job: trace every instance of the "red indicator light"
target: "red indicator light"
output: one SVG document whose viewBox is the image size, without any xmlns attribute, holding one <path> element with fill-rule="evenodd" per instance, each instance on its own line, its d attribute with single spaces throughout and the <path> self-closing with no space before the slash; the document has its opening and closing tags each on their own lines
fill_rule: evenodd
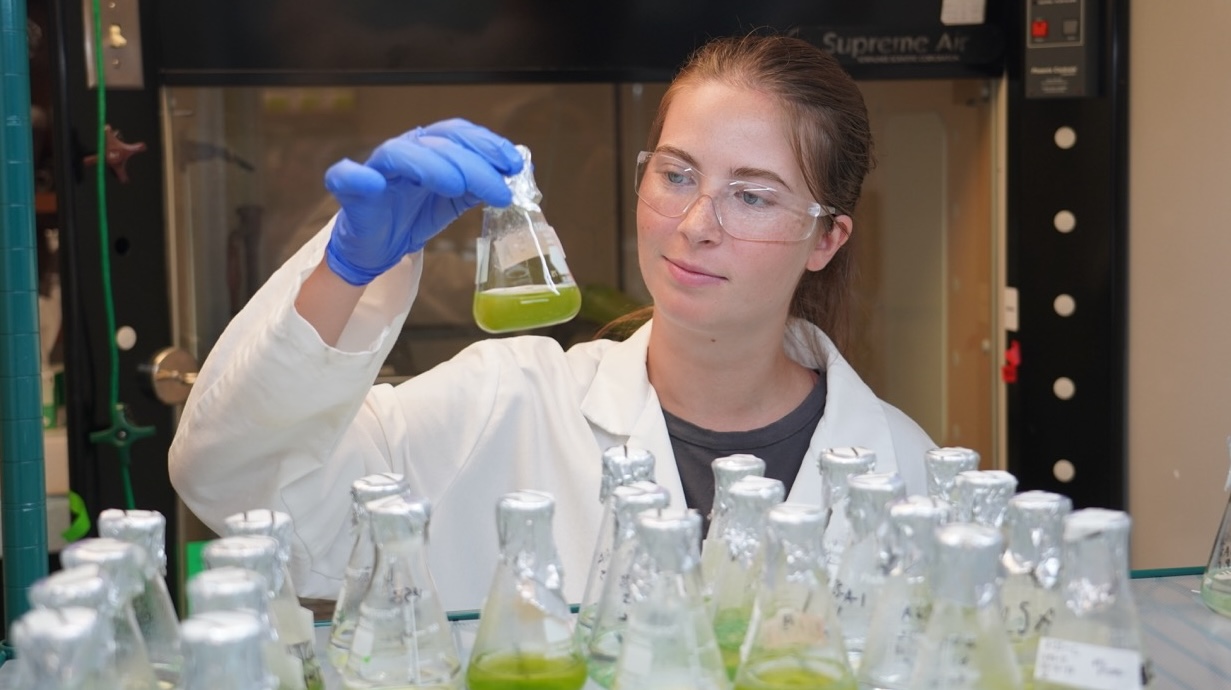
<svg viewBox="0 0 1231 690">
<path fill-rule="evenodd" d="M 1032 38 L 1039 39 L 1048 37 L 1049 29 L 1048 21 L 1044 19 L 1040 19 L 1032 21 L 1031 28 L 1031 34 Z"/>
</svg>

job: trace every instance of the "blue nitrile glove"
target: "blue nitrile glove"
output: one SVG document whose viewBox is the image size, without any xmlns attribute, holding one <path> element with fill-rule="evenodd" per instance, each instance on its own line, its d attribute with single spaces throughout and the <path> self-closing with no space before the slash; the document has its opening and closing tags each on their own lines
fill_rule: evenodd
<svg viewBox="0 0 1231 690">
<path fill-rule="evenodd" d="M 363 165 L 346 158 L 330 167 L 325 176 L 325 186 L 342 205 L 326 248 L 326 258 L 329 268 L 351 285 L 365 285 L 398 263 L 406 254 L 416 252 L 457 217 L 482 201 L 497 207 L 508 206 L 513 199 L 503 177 L 520 171 L 524 161 L 512 143 L 484 128 L 461 119 L 451 119 L 413 130 L 381 144 Z"/>
</svg>

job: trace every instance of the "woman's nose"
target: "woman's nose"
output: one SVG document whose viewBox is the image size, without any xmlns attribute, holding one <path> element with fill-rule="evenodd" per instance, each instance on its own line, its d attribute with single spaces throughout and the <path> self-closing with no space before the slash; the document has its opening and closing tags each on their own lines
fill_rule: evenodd
<svg viewBox="0 0 1231 690">
<path fill-rule="evenodd" d="M 712 198 L 707 195 L 700 195 L 686 210 L 680 220 L 678 227 L 679 231 L 683 233 L 694 243 L 707 242 L 715 242 L 721 239 L 723 232 L 717 208 Z"/>
</svg>

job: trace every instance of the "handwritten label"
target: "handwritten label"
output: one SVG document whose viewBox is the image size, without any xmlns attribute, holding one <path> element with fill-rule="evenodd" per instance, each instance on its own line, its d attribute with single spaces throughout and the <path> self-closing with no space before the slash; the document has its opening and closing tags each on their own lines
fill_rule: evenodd
<svg viewBox="0 0 1231 690">
<path fill-rule="evenodd" d="M 1057 683 L 1080 690 L 1141 690 L 1141 657 L 1138 651 L 1088 644 L 1044 636 L 1039 643 L 1035 668 L 1035 680 Z"/>
<path fill-rule="evenodd" d="M 768 647 L 792 646 L 813 643 L 818 645 L 825 644 L 827 637 L 825 621 L 819 616 L 797 611 L 783 610 L 763 622 L 760 630 L 762 642 Z"/>
</svg>

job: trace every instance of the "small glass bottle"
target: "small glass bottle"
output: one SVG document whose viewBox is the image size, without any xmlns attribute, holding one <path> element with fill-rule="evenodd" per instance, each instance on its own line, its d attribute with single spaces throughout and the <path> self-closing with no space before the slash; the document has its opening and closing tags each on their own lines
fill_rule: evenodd
<svg viewBox="0 0 1231 690">
<path fill-rule="evenodd" d="M 836 579 L 850 535 L 850 524 L 847 513 L 847 505 L 849 501 L 849 477 L 873 472 L 877 461 L 875 453 L 870 449 L 859 447 L 844 447 L 825 450 L 820 455 L 819 465 L 825 502 L 822 506 L 830 510 L 830 518 L 825 529 L 824 548 L 827 560 L 827 573 L 831 583 Z"/>
<path fill-rule="evenodd" d="M 613 690 L 669 690 L 680 688 L 695 690 L 727 690 L 731 688 L 702 595 L 699 568 L 700 515 L 693 509 L 680 514 L 666 516 L 648 512 L 638 515 L 636 527 L 637 551 L 630 574 L 631 601 L 623 648 L 618 659 L 612 685 Z"/>
<path fill-rule="evenodd" d="M 147 565 L 143 572 L 142 590 L 133 600 L 133 608 L 139 626 L 144 636 L 152 665 L 162 687 L 171 687 L 178 683 L 181 654 L 179 646 L 179 618 L 167 586 L 166 522 L 165 517 L 157 511 L 108 509 L 101 512 L 98 519 L 98 530 L 101 537 L 112 538 L 139 546 L 145 552 Z"/>
<path fill-rule="evenodd" d="M 611 502 L 612 491 L 617 487 L 639 481 L 654 481 L 655 459 L 649 451 L 624 445 L 608 448 L 602 455 L 602 476 L 598 501 L 603 507 L 603 514 L 577 618 L 576 632 L 580 643 L 584 648 L 593 629 L 598 604 L 608 575 L 614 546 L 617 539 L 613 506 Z"/>
<path fill-rule="evenodd" d="M 1017 494 L 1009 500 L 1004 522 L 1007 538 L 1003 561 L 1006 573 L 1001 596 L 1007 633 L 1022 673 L 1023 683 L 1027 690 L 1033 685 L 1033 670 L 1039 638 L 1047 634 L 1059 608 L 1063 605 L 1058 586 L 1062 563 L 1064 520 L 1072 512 L 1072 502 L 1068 497 L 1052 492 L 1033 490 Z"/>
<path fill-rule="evenodd" d="M 141 587 L 138 571 L 117 563 L 105 566 L 95 563 L 87 563 L 64 568 L 36 581 L 29 590 L 28 597 L 34 607 L 42 609 L 87 608 L 98 613 L 102 623 L 111 629 L 107 637 L 113 641 L 113 665 L 121 681 L 116 687 L 126 690 L 156 690 L 158 683 L 148 657 L 147 648 L 134 616 L 131 601 Z"/>
<path fill-rule="evenodd" d="M 275 538 L 278 545 L 277 554 L 279 574 L 276 584 L 278 593 L 270 602 L 280 639 L 302 664 L 304 683 L 307 690 L 323 690 L 324 682 L 315 652 L 315 637 L 312 612 L 301 606 L 289 570 L 293 532 L 293 526 L 289 515 L 283 512 L 264 509 L 257 509 L 234 514 L 224 520 L 226 536 L 267 536 Z"/>
<path fill-rule="evenodd" d="M 267 597 L 270 619 L 280 654 L 267 649 L 266 663 L 272 673 L 277 677 L 280 690 L 322 690 L 323 683 L 313 688 L 308 688 L 300 644 L 293 642 L 297 637 L 287 629 L 301 624 L 296 621 L 284 621 L 278 616 L 282 612 L 295 612 L 295 607 L 286 602 L 280 607 L 273 606 L 279 597 L 285 596 L 286 589 L 282 586 L 283 570 L 278 556 L 279 544 L 275 538 L 263 535 L 221 537 L 207 543 L 202 552 L 202 559 L 207 569 L 230 567 L 250 570 L 258 573 L 268 586 Z"/>
<path fill-rule="evenodd" d="M 392 495 L 367 503 L 376 550 L 376 559 L 370 585 L 361 602 L 346 666 L 342 673 L 343 685 L 350 690 L 363 690 L 419 688 L 437 690 L 450 690 L 462 687 L 461 665 L 456 643 L 428 567 L 426 549 L 430 510 L 426 499 L 410 499 L 403 495 Z"/>
<path fill-rule="evenodd" d="M 850 527 L 849 539 L 836 577 L 831 585 L 847 652 L 852 668 L 859 669 L 871 616 L 873 604 L 885 580 L 888 563 L 885 558 L 884 527 L 889 511 L 889 504 L 906 497 L 904 480 L 895 472 L 871 472 L 848 477 L 849 498 L 845 508 Z"/>
<path fill-rule="evenodd" d="M 935 565 L 936 529 L 951 519 L 952 507 L 947 500 L 939 497 L 909 496 L 888 504 L 886 551 L 888 562 L 886 579 L 872 606 L 865 644 L 858 675 L 861 685 L 879 690 L 908 690 L 911 676 L 917 657 L 919 643 L 931 614 L 933 604 L 930 571 Z"/>
<path fill-rule="evenodd" d="M 559 559 L 552 530 L 555 502 L 551 494 L 535 491 L 518 491 L 503 495 L 497 503 L 497 520 L 500 555 L 493 581 L 481 611 L 479 624 L 467 671 L 469 690 L 577 690 L 586 680 L 585 660 L 572 630 L 572 615 L 563 595 L 563 568 Z"/>
<path fill-rule="evenodd" d="M 725 558 L 725 550 L 720 544 L 710 545 L 711 537 L 721 533 L 729 508 L 729 491 L 731 486 L 740 479 L 747 476 L 763 476 L 766 468 L 764 460 L 752 454 L 735 454 L 715 459 L 711 464 L 714 480 L 714 494 L 711 509 L 707 519 L 702 521 L 704 537 L 701 547 L 701 576 L 707 588 L 714 572 Z M 704 596 L 709 597 L 708 590 Z"/>
<path fill-rule="evenodd" d="M 112 626 L 108 624 L 106 615 L 93 609 L 81 607 L 67 607 L 52 609 L 32 609 L 14 621 L 11 630 L 11 639 L 17 655 L 17 681 L 11 687 L 27 690 L 109 690 L 128 687 L 123 685 L 115 665 L 115 645 Z"/>
<path fill-rule="evenodd" d="M 738 480 L 730 487 L 728 515 L 722 526 L 722 532 L 715 535 L 716 544 L 722 545 L 725 558 L 718 564 L 708 585 L 711 598 L 708 603 L 716 637 L 729 677 L 733 679 L 739 666 L 740 650 L 746 636 L 763 564 L 763 538 L 767 510 L 785 500 L 785 486 L 780 480 L 758 476 L 748 476 Z"/>
<path fill-rule="evenodd" d="M 254 570 L 230 566 L 224 566 L 205 570 L 194 575 L 187 583 L 189 608 L 192 615 L 225 611 L 241 611 L 255 616 L 263 632 L 261 644 L 265 666 L 270 676 L 269 684 L 271 688 L 279 687 L 279 678 L 272 670 L 287 657 L 285 649 L 279 644 L 269 609 L 270 588 L 265 577 Z"/>
<path fill-rule="evenodd" d="M 953 493 L 957 475 L 962 472 L 978 470 L 981 459 L 979 453 L 969 448 L 957 447 L 939 447 L 926 451 L 924 459 L 925 471 L 927 479 L 927 495 L 954 503 L 955 498 Z"/>
<path fill-rule="evenodd" d="M 636 547 L 636 517 L 645 511 L 661 511 L 669 505 L 670 495 L 665 488 L 648 481 L 638 481 L 614 488 L 610 499 L 614 514 L 615 536 L 608 573 L 595 613 L 592 633 L 583 645 L 587 658 L 587 671 L 590 679 L 605 689 L 611 686 L 616 663 L 622 644 L 627 622 L 628 606 L 631 599 L 630 584 L 630 570 Z"/>
<path fill-rule="evenodd" d="M 521 173 L 505 178 L 513 197 L 512 203 L 503 209 L 484 205 L 481 235 L 477 244 L 476 288 L 473 305 L 475 323 L 488 333 L 500 333 L 548 326 L 570 320 L 580 311 L 581 294 L 565 261 L 564 249 L 554 229 L 547 222 L 539 205 L 542 195 L 535 182 L 530 151 L 526 146 L 517 145 L 525 164 Z"/>
<path fill-rule="evenodd" d="M 972 523 L 997 528 L 1002 526 L 1010 498 L 1016 493 L 1017 478 L 1009 472 L 998 470 L 974 470 L 960 472 L 956 478 L 954 487 L 955 521 Z"/>
<path fill-rule="evenodd" d="M 807 688 L 811 690 L 856 690 L 856 682 L 848 658 L 826 574 L 822 542 L 823 529 L 828 519 L 827 511 L 817 506 L 795 503 L 781 503 L 767 510 L 765 537 L 765 565 L 759 582 L 743 658 L 735 679 L 735 690 L 778 690 Z"/>
<path fill-rule="evenodd" d="M 1128 513 L 1098 508 L 1074 510 L 1064 520 L 1061 591 L 1065 604 L 1059 609 L 1048 633 L 1039 639 L 1034 671 L 1035 690 L 1085 690 L 1091 687 L 1108 687 L 1117 690 L 1137 690 L 1149 684 L 1151 677 L 1150 665 L 1144 654 L 1139 613 L 1131 590 L 1128 554 L 1131 524 Z M 1097 673 L 1099 678 L 1108 681 L 1105 686 L 1091 686 L 1088 681 Z"/>
<path fill-rule="evenodd" d="M 1004 548 L 1004 541 L 998 529 L 971 523 L 950 523 L 937 528 L 935 568 L 932 575 L 934 606 L 919 647 L 909 690 L 1022 690 L 1021 676 L 1005 631 L 999 595 L 1001 572 L 1000 558 Z"/>
<path fill-rule="evenodd" d="M 268 634 L 255 614 L 247 611 L 215 611 L 206 613 L 193 614 L 182 623 L 181 628 L 184 657 L 183 690 L 275 690 L 274 680 L 267 670 L 262 653 L 262 643 Z"/>
<path fill-rule="evenodd" d="M 330 629 L 328 656 L 330 662 L 339 672 L 346 667 L 347 654 L 350 648 L 360 603 L 369 586 L 375 561 L 375 551 L 366 504 L 371 501 L 391 495 L 407 492 L 408 488 L 403 475 L 394 473 L 380 473 L 366 476 L 354 481 L 351 486 L 351 516 L 354 539 L 344 576 L 335 604 Z"/>
<path fill-rule="evenodd" d="M 1212 610 L 1225 616 L 1231 617 L 1231 496 L 1229 496 L 1202 580 L 1201 593 L 1202 600 Z M 1229 473 L 1224 491 L 1231 492 L 1231 473 Z M 1231 454 L 1231 438 L 1228 438 L 1228 449 Z"/>
</svg>

